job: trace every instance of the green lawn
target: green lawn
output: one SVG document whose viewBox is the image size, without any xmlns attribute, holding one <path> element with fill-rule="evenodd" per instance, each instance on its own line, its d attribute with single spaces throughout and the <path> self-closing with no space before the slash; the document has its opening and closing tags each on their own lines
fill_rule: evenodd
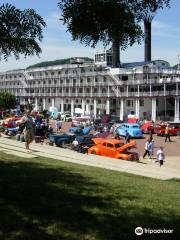
<svg viewBox="0 0 180 240">
<path fill-rule="evenodd" d="M 176 234 L 178 234 L 180 215 L 179 201 L 180 201 L 180 180 L 162 181 L 113 171 L 73 164 L 41 158 L 36 158 L 32 160 L 25 159 L 0 153 L 0 240 L 7 240 L 95 240 L 138 239 L 134 233 L 134 229 L 138 226 L 149 228 L 163 228 L 174 229 Z M 173 239 L 171 234 L 168 239 Z"/>
</svg>

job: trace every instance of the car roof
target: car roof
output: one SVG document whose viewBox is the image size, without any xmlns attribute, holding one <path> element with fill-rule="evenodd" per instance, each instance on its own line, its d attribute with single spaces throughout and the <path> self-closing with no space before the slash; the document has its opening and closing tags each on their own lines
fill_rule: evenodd
<svg viewBox="0 0 180 240">
<path fill-rule="evenodd" d="M 108 138 L 110 139 L 98 138 L 93 138 L 92 140 L 97 144 L 101 143 L 105 143 L 116 144 L 124 142 L 122 140 L 114 139 Z"/>
<path fill-rule="evenodd" d="M 139 128 L 139 124 L 135 123 L 125 123 L 122 125 L 126 125 L 131 127 L 134 126 L 138 126 Z"/>
</svg>

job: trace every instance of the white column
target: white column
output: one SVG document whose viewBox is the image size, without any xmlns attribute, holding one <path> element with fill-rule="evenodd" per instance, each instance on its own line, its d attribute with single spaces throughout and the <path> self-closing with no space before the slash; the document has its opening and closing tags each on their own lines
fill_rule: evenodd
<svg viewBox="0 0 180 240">
<path fill-rule="evenodd" d="M 135 103 L 135 107 L 136 109 L 135 110 L 136 116 L 139 120 L 140 114 L 140 103 L 139 99 L 136 99 Z"/>
<path fill-rule="evenodd" d="M 46 108 L 46 98 L 43 98 L 43 110 L 47 109 Z"/>
<path fill-rule="evenodd" d="M 35 98 L 35 110 L 38 111 L 38 98 Z"/>
<path fill-rule="evenodd" d="M 86 100 L 82 99 L 82 108 L 83 116 L 85 113 L 85 101 Z"/>
<path fill-rule="evenodd" d="M 52 106 L 54 109 L 55 105 L 55 98 L 52 98 Z"/>
<path fill-rule="evenodd" d="M 151 117 L 153 121 L 156 121 L 156 98 L 152 98 L 152 117 Z"/>
<path fill-rule="evenodd" d="M 73 116 L 74 112 L 74 99 L 71 99 L 71 116 Z"/>
<path fill-rule="evenodd" d="M 121 99 L 120 102 L 121 102 L 120 105 L 120 120 L 123 121 L 124 119 L 124 99 Z"/>
<path fill-rule="evenodd" d="M 28 99 L 28 103 L 30 104 L 31 103 L 31 99 L 29 97 Z"/>
<path fill-rule="evenodd" d="M 175 108 L 174 112 L 175 110 L 174 120 L 175 122 L 179 122 L 180 118 L 179 120 L 179 99 L 177 96 L 175 99 Z"/>
<path fill-rule="evenodd" d="M 94 99 L 94 115 L 95 119 L 97 115 L 97 101 L 98 100 Z"/>
<path fill-rule="evenodd" d="M 63 114 L 64 110 L 64 99 L 61 99 L 61 111 Z"/>
<path fill-rule="evenodd" d="M 86 108 L 86 114 L 90 115 L 89 114 L 89 105 L 87 103 Z"/>
<path fill-rule="evenodd" d="M 111 100 L 107 99 L 106 104 L 106 114 L 110 114 L 110 101 Z"/>
</svg>

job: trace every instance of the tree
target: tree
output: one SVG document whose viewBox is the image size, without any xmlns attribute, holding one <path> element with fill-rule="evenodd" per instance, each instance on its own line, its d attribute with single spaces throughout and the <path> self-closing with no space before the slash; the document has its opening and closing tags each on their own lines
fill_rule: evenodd
<svg viewBox="0 0 180 240">
<path fill-rule="evenodd" d="M 8 92 L 1 92 L 0 95 L 0 109 L 14 109 L 16 105 L 16 97 L 12 94 Z"/>
<path fill-rule="evenodd" d="M 38 55 L 41 53 L 41 49 L 39 46 L 38 41 L 41 41 L 43 37 L 42 34 L 42 30 L 46 25 L 42 17 L 36 13 L 33 9 L 29 9 L 21 10 L 9 4 L 3 5 L 0 8 L 0 58 L 6 59 L 13 54 L 18 59 L 20 54 L 24 54 L 26 56 L 30 56 L 35 54 Z"/>
<path fill-rule="evenodd" d="M 106 47 L 112 41 L 113 63 L 113 67 L 120 67 L 120 58 L 119 53 L 120 49 L 124 50 L 129 45 L 133 45 L 136 41 L 140 43 L 142 35 L 141 29 L 136 20 L 134 15 L 131 10 L 126 3 L 128 1 L 110 0 L 80 0 L 82 1 L 74 0 L 75 1 L 67 0 L 63 0 L 59 2 L 59 6 L 62 12 L 62 18 L 63 23 L 67 25 L 67 29 L 72 35 L 72 39 L 75 40 L 79 39 L 81 43 L 94 47 L 101 40 Z"/>
</svg>

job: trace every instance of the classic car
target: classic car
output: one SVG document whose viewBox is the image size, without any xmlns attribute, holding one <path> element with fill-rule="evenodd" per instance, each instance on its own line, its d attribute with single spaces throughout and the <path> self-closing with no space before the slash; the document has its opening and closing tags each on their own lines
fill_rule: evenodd
<svg viewBox="0 0 180 240">
<path fill-rule="evenodd" d="M 124 160 L 137 161 L 139 160 L 139 156 L 138 153 L 129 151 L 130 149 L 135 147 L 136 145 L 136 141 L 131 141 L 130 143 L 126 144 L 121 140 L 111 139 L 95 138 L 91 139 L 94 141 L 95 145 L 88 149 L 88 154 L 94 154 L 120 159 Z"/>
<path fill-rule="evenodd" d="M 94 135 L 90 134 L 92 135 L 77 136 L 75 139 L 78 143 L 78 145 L 73 149 L 76 150 L 78 152 L 83 153 L 87 153 L 88 149 L 94 145 L 95 144 L 92 140 L 93 137 L 94 139 Z"/>
<path fill-rule="evenodd" d="M 180 124 L 173 123 L 169 123 L 171 124 L 168 124 L 169 132 L 170 135 L 172 136 L 176 136 L 178 135 L 179 137 L 180 133 Z M 155 132 L 158 136 L 164 136 L 165 134 L 165 129 L 167 125 L 160 125 L 156 127 Z"/>
<path fill-rule="evenodd" d="M 52 135 L 48 135 L 50 136 L 48 138 L 51 143 L 55 143 L 56 146 L 64 148 L 66 147 L 66 143 L 67 144 L 73 143 L 71 142 L 75 139 L 76 135 L 67 133 L 63 133 L 65 134 L 54 135 L 56 134 Z"/>
<path fill-rule="evenodd" d="M 143 133 L 147 134 L 151 132 L 154 133 L 154 123 L 150 121 L 142 123 L 140 127 Z"/>
<path fill-rule="evenodd" d="M 90 133 L 90 131 L 94 128 L 91 126 L 83 128 L 81 127 L 75 127 L 69 128 L 69 133 L 72 133 L 78 135 L 86 135 Z"/>
<path fill-rule="evenodd" d="M 129 132 L 131 138 L 142 138 L 143 136 L 142 129 L 141 131 L 140 126 L 139 124 L 135 124 L 123 123 L 121 126 L 116 129 L 116 133 L 121 136 L 125 136 L 124 137 L 126 136 L 126 131 L 128 131 L 128 134 Z"/>
</svg>

